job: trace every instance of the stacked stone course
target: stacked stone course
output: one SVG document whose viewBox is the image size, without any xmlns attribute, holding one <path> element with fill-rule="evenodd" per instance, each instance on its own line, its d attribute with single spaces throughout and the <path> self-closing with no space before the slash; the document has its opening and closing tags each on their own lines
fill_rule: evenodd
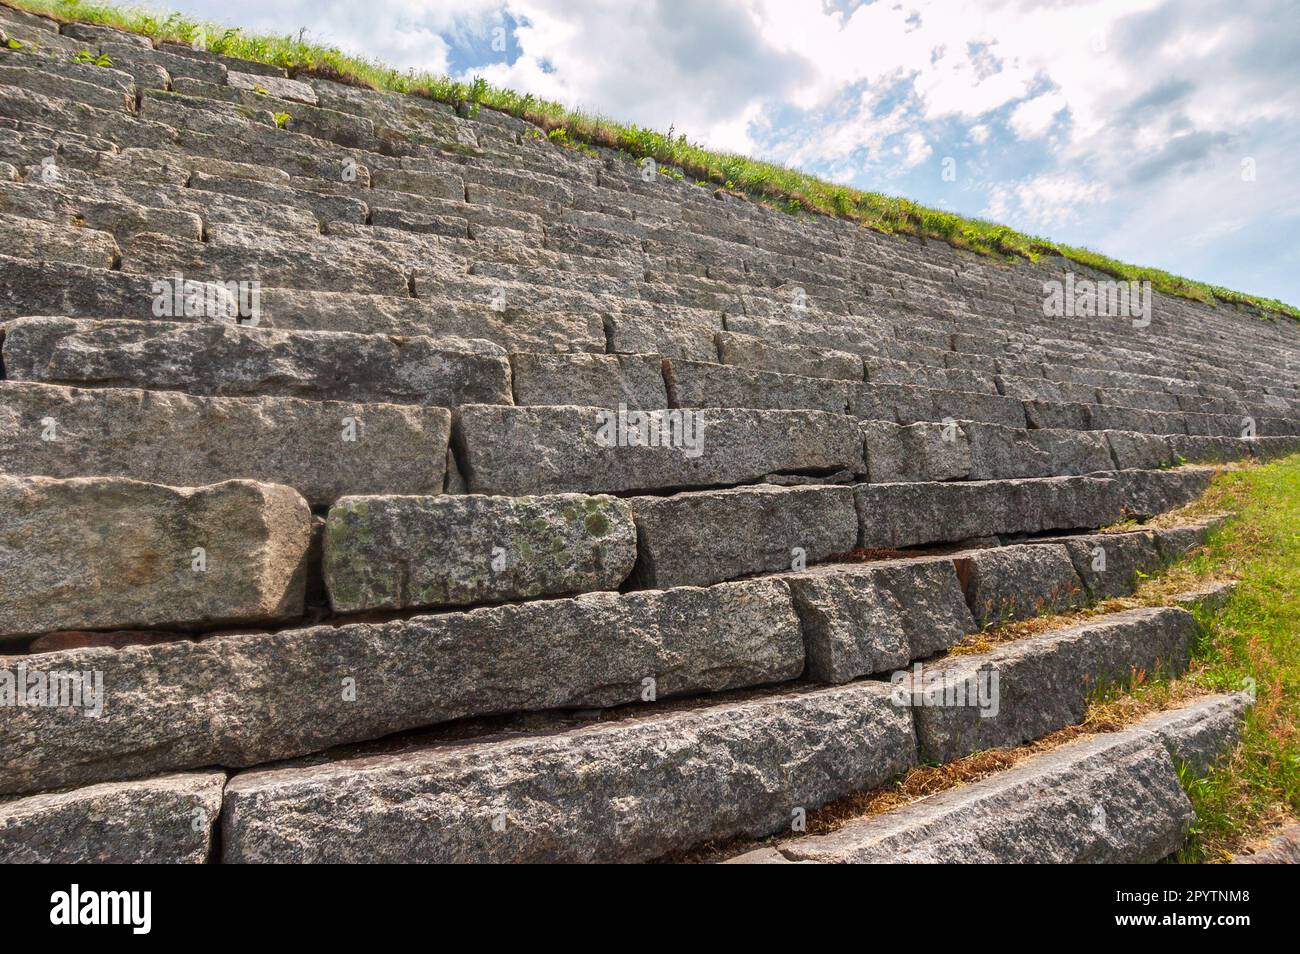
<svg viewBox="0 0 1300 954">
<path fill-rule="evenodd" d="M 640 861 L 788 828 L 792 815 L 887 782 L 917 763 L 1030 741 L 1077 721 L 1096 685 L 1187 665 L 1192 617 L 1176 608 L 1120 613 L 977 655 L 943 655 L 982 627 L 1115 596 L 1203 539 L 1208 526 L 1096 534 L 1124 518 L 1146 519 L 1194 499 L 1217 464 L 1300 449 L 1300 340 L 1292 323 L 1156 294 L 1152 321 L 1046 318 L 1043 283 L 1087 270 L 1062 259 L 1012 265 L 830 219 L 787 215 L 728 193 L 553 145 L 536 126 L 486 110 L 470 117 L 425 99 L 380 93 L 101 27 L 1 12 L 0 83 L 0 861 L 216 861 L 359 861 Z M 1144 859 L 1172 851 L 1189 818 L 1154 764 L 1170 756 L 1145 738 L 1117 745 L 1110 770 L 1163 800 L 1159 832 L 1083 844 L 1074 827 L 1038 842 L 1009 841 L 994 860 Z M 922 705 L 891 673 L 920 663 L 959 683 L 1001 673 L 1001 715 Z M 909 857 L 904 828 L 806 849 L 808 859 Z M 1006 795 L 972 793 L 926 822 L 926 832 L 988 821 Z M 1095 788 L 1104 746 L 1061 757 L 1062 772 Z M 920 860 L 988 860 L 947 833 Z M 1231 741 L 1234 720 L 1219 718 L 1206 754 Z M 81 50 L 110 57 L 107 67 L 75 62 Z"/>
</svg>

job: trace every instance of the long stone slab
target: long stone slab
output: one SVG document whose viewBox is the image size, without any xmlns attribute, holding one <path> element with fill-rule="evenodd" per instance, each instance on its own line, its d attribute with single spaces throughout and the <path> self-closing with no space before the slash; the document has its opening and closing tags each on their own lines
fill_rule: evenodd
<svg viewBox="0 0 1300 954">
<path fill-rule="evenodd" d="M 213 396 L 259 395 L 452 407 L 464 403 L 511 402 L 509 367 L 503 349 L 484 341 L 469 339 L 400 338 L 335 332 L 279 331 L 224 322 L 98 321 L 33 316 L 4 324 L 3 358 L 7 378 L 74 385 L 132 387 Z"/>
<path fill-rule="evenodd" d="M 638 543 L 638 561 L 634 578 L 638 585 L 650 588 L 708 584 L 760 572 L 789 570 L 796 565 L 804 566 L 854 549 L 858 531 L 852 489 L 847 486 L 808 486 L 786 487 L 760 485 L 713 491 L 688 492 L 664 497 L 632 497 L 628 502 L 635 515 Z"/>
<path fill-rule="evenodd" d="M 767 409 L 808 409 L 839 413 L 847 411 L 849 386 L 847 382 L 680 359 L 670 359 L 664 361 L 664 372 L 671 407 L 721 407 Z"/>
<path fill-rule="evenodd" d="M 1189 503 L 1206 490 L 1214 472 L 1212 468 L 1200 467 L 1185 467 L 1173 470 L 1131 470 L 1117 471 L 1114 476 L 1119 484 L 1125 510 L 1130 516 L 1143 518 L 1153 516 Z"/>
<path fill-rule="evenodd" d="M 58 793 L 36 795 L 0 803 L 0 864 L 201 864 L 211 860 L 227 774 L 219 771 L 184 773 L 127 782 L 103 783 Z"/>
<path fill-rule="evenodd" d="M 1019 480 L 922 482 L 853 485 L 860 526 L 860 547 L 905 547 L 932 543 L 955 542 L 992 534 L 1038 533 L 1045 530 L 1095 528 L 1118 522 L 1122 515 L 1119 487 L 1115 480 L 1095 477 L 1057 477 Z"/>
<path fill-rule="evenodd" d="M 1149 531 L 1102 534 L 1089 534 L 1032 541 L 1033 545 L 1043 544 L 1051 547 L 1064 546 L 1083 585 L 1092 599 L 1097 600 L 1129 595 L 1134 591 L 1140 575 L 1155 572 L 1164 562 L 1158 548 L 1155 534 Z"/>
<path fill-rule="evenodd" d="M 900 696 L 912 700 L 921 759 L 943 763 L 985 749 L 1019 745 L 1081 720 L 1092 695 L 1101 686 L 1128 681 L 1136 673 L 1180 674 L 1187 666 L 1197 623 L 1190 613 L 1178 608 L 1143 608 L 1098 617 L 1078 625 L 1007 643 L 986 653 L 951 656 L 897 677 Z"/>
<path fill-rule="evenodd" d="M 16 381 L 0 381 L 0 471 L 15 475 L 69 478 L 89 473 L 176 485 L 215 483 L 230 479 L 247 479 L 295 487 L 311 504 L 328 504 L 347 494 L 429 494 L 443 491 L 452 414 L 445 408 L 373 403 L 318 401 L 274 397 L 216 398 L 138 389 L 68 387 Z"/>
<path fill-rule="evenodd" d="M 1097 432 L 1053 429 L 1021 429 L 975 422 L 963 422 L 962 427 L 970 443 L 969 479 L 976 480 L 1082 475 L 1114 470 L 1114 462 L 1105 436 Z"/>
<path fill-rule="evenodd" d="M 637 409 L 667 408 L 668 404 L 660 357 L 656 355 L 622 355 L 517 353 L 510 356 L 515 403 L 522 405 L 575 405 L 617 408 L 621 405 Z"/>
<path fill-rule="evenodd" d="M 855 819 L 829 834 L 802 838 L 733 858 L 732 863 L 1153 863 L 1179 849 L 1195 815 L 1180 785 L 1175 759 L 1188 752 L 1214 757 L 1234 746 L 1247 701 L 1239 695 L 1210 697 L 1144 720 L 1120 732 L 1095 735 L 1030 758 L 1005 772 L 925 798 L 883 814 Z"/>
<path fill-rule="evenodd" d="M 804 633 L 807 662 L 805 676 L 823 682 L 842 683 L 860 676 L 888 671 L 949 648 L 976 629 L 952 561 L 941 557 L 862 564 L 832 564 L 782 576 L 791 588 Z"/>
<path fill-rule="evenodd" d="M 787 586 L 774 580 L 755 581 L 626 594 L 600 593 L 382 622 L 313 627 L 126 648 L 71 650 L 5 660 L 35 672 L 102 671 L 105 705 L 99 719 L 65 708 L 18 707 L 0 721 L 0 795 L 200 766 L 247 766 L 467 716 L 553 708 L 605 706 L 793 679 L 804 669 L 802 636 Z"/>
<path fill-rule="evenodd" d="M 631 571 L 637 554 L 637 534 L 629 505 L 610 496 L 564 494 L 538 497 L 496 497 L 472 495 L 345 497 L 337 502 L 326 519 L 323 556 L 324 581 L 335 612 L 463 605 L 617 588 Z"/>
<path fill-rule="evenodd" d="M 1002 624 L 1048 613 L 1061 613 L 1079 605 L 1085 598 L 1084 586 L 1071 559 L 1071 552 L 1064 544 L 1016 545 L 968 551 L 954 556 L 953 562 L 974 619 L 981 626 Z"/>
<path fill-rule="evenodd" d="M 908 710 L 894 706 L 881 683 L 865 684 L 777 695 L 607 723 L 557 734 L 438 746 L 309 766 L 253 771 L 236 776 L 228 788 L 223 823 L 223 859 L 228 862 L 386 861 L 399 862 L 627 862 L 651 859 L 713 839 L 770 834 L 790 825 L 795 813 L 886 782 L 915 763 Z"/>
<path fill-rule="evenodd" d="M 189 627 L 282 620 L 302 615 L 312 517 L 305 501 L 290 488 L 247 481 L 230 481 L 198 488 L 179 488 L 115 478 L 0 477 L 0 637 L 66 630 Z"/>
<path fill-rule="evenodd" d="M 862 471 L 862 442 L 856 423 L 846 416 L 822 412 L 727 409 L 675 409 L 656 413 L 570 406 L 550 407 L 516 407 L 496 405 L 470 405 L 459 408 L 453 436 L 470 492 L 513 495 L 567 492 L 620 493 L 716 486 L 757 480 L 771 473 Z"/>
<path fill-rule="evenodd" d="M 964 479 L 970 476 L 972 465 L 972 447 L 965 429 L 957 424 L 918 423 L 902 426 L 888 421 L 863 420 L 862 425 L 868 479 L 873 483 L 894 483 L 916 481 L 939 481 Z"/>
</svg>

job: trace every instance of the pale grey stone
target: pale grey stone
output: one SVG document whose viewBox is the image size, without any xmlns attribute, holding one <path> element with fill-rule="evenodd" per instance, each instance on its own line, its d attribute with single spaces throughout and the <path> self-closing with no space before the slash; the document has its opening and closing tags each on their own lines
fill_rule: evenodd
<svg viewBox="0 0 1300 954">
<path fill-rule="evenodd" d="M 1102 534 L 1088 534 L 1069 537 L 1050 538 L 1044 541 L 1033 541 L 1031 545 L 1065 546 L 1077 573 L 1091 599 L 1098 600 L 1131 595 L 1140 580 L 1140 574 L 1152 574 L 1158 570 L 1163 562 L 1153 533 L 1149 531 Z"/>
<path fill-rule="evenodd" d="M 247 481 L 230 481 L 198 488 L 179 488 L 115 478 L 0 477 L 0 575 L 6 582 L 0 594 L 0 635 L 8 636 L 71 629 L 125 629 L 156 626 L 185 627 L 282 620 L 302 613 L 311 514 L 305 501 L 290 488 Z M 195 570 L 195 548 L 202 548 L 203 569 Z"/>
<path fill-rule="evenodd" d="M 58 793 L 34 795 L 0 803 L 0 864 L 200 864 L 208 862 L 215 846 L 214 834 L 221 812 L 226 773 L 209 771 L 169 775 L 135 781 L 103 783 Z"/>
<path fill-rule="evenodd" d="M 214 396 L 259 395 L 454 407 L 460 403 L 510 402 L 509 367 L 501 348 L 484 341 L 453 338 L 393 338 L 332 332 L 280 331 L 225 322 L 103 321 L 34 317 L 4 324 L 3 360 L 9 379 L 80 385 L 132 387 Z"/>
<path fill-rule="evenodd" d="M 589 708 L 636 702 L 648 693 L 663 698 L 779 682 L 797 677 L 804 666 L 802 636 L 787 586 L 777 581 L 760 580 L 626 594 L 598 593 L 383 622 L 324 626 L 114 649 L 80 649 L 9 659 L 43 672 L 102 670 L 107 703 L 99 719 L 65 709 L 19 707 L 0 720 L 0 794 L 19 793 L 191 767 L 252 765 L 468 716 L 559 708 Z"/>
<path fill-rule="evenodd" d="M 1118 732 L 1094 735 L 1032 757 L 1006 771 L 908 804 L 889 812 L 852 820 L 830 834 L 786 841 L 772 848 L 790 863 L 1150 863 L 1163 859 L 1180 848 L 1195 815 L 1178 778 L 1179 753 L 1194 753 L 1192 772 L 1202 772 L 1214 757 L 1235 745 L 1247 700 L 1239 695 L 1210 697 L 1148 718 Z M 750 851 L 731 860 L 746 863 L 775 863 L 776 859 Z"/>
<path fill-rule="evenodd" d="M 916 762 L 908 714 L 889 703 L 887 686 L 864 684 L 782 694 L 597 725 L 556 734 L 427 747 L 403 752 L 240 774 L 228 785 L 223 828 L 223 859 L 228 862 L 627 862 L 651 859 L 710 840 L 769 834 L 789 826 L 794 808 L 810 810 L 835 799 L 886 783 Z"/>
<path fill-rule="evenodd" d="M 635 514 L 639 553 L 635 576 L 637 584 L 654 589 L 685 585 L 704 585 L 755 573 L 789 569 L 799 560 L 805 566 L 854 549 L 859 529 L 850 486 L 779 487 L 759 485 L 714 491 L 692 492 L 660 497 L 632 497 L 628 502 Z"/>
<path fill-rule="evenodd" d="M 1055 529 L 1097 528 L 1117 522 L 1122 517 L 1116 481 L 1094 477 L 1056 477 L 1024 480 L 927 482 L 884 484 L 856 484 L 854 488 L 860 528 L 859 545 L 865 548 L 914 546 L 931 543 L 956 542 L 987 535 L 1033 533 Z"/>
<path fill-rule="evenodd" d="M 974 619 L 981 626 L 994 626 L 1037 616 L 1064 612 L 1081 604 L 1086 593 L 1065 544 L 1051 544 L 1017 545 L 965 552 L 954 557 L 956 572 L 962 583 Z"/>
<path fill-rule="evenodd" d="M 873 483 L 892 483 L 914 481 L 939 481 L 963 479 L 971 475 L 972 461 L 971 444 L 965 429 L 955 422 L 950 424 L 922 423 L 899 425 L 886 421 L 863 420 L 862 425 L 868 479 Z"/>
<path fill-rule="evenodd" d="M 244 73 L 231 69 L 226 76 L 226 82 L 234 89 L 287 100 L 295 100 L 315 106 L 318 101 L 315 91 L 308 84 L 295 80 L 278 77 Z"/>
<path fill-rule="evenodd" d="M 339 500 L 330 510 L 325 528 L 323 572 L 331 604 L 336 612 L 459 605 L 616 589 L 631 571 L 636 558 L 637 536 L 630 505 L 609 496 L 565 494 L 539 497 L 435 496 L 349 496 Z"/>
<path fill-rule="evenodd" d="M 7 214 L 0 214 L 0 246 L 7 255 L 45 262 L 58 262 L 89 267 L 108 269 L 113 267 L 119 254 L 117 243 L 112 234 L 85 227 L 29 219 Z"/>
<path fill-rule="evenodd" d="M 1186 669 L 1197 622 L 1184 610 L 1173 608 L 1143 608 L 1097 617 L 1080 624 L 1003 644 L 986 653 L 954 656 L 923 666 L 919 673 L 909 673 L 897 688 L 901 698 L 912 702 L 922 760 L 945 762 L 985 749 L 1016 746 L 1080 721 L 1097 689 L 1130 681 L 1134 673 L 1178 675 Z"/>
<path fill-rule="evenodd" d="M 791 588 L 804 631 L 807 660 L 806 676 L 819 681 L 837 683 L 903 666 L 909 662 L 947 649 L 976 629 L 951 560 L 931 558 L 859 564 L 832 564 L 782 576 Z"/>
<path fill-rule="evenodd" d="M 710 409 L 633 412 L 623 419 L 611 409 L 569 406 L 527 407 L 475 405 L 459 407 L 453 438 L 470 492 L 509 495 L 566 492 L 619 493 L 712 486 L 757 480 L 771 473 L 830 473 L 841 470 L 863 471 L 861 437 L 855 422 L 845 416 L 813 411 Z M 652 444 L 635 443 L 648 436 Z"/>
<path fill-rule="evenodd" d="M 858 382 L 865 380 L 862 359 L 855 354 L 804 345 L 780 344 L 760 338 L 720 331 L 715 338 L 721 363 L 754 370 Z"/>
<path fill-rule="evenodd" d="M 444 408 L 267 397 L 209 399 L 172 392 L 111 388 L 78 388 L 2 380 L 0 392 L 0 470 L 15 475 L 71 478 L 87 473 L 174 485 L 207 484 L 240 478 L 293 487 L 312 504 L 329 504 L 346 494 L 428 494 L 442 491 L 452 415 Z"/>
<path fill-rule="evenodd" d="M 809 409 L 844 414 L 848 405 L 848 382 L 749 369 L 706 362 L 673 359 L 663 362 L 671 407 L 721 407 L 767 409 Z"/>
<path fill-rule="evenodd" d="M 663 360 L 657 355 L 621 355 L 516 353 L 510 355 L 514 400 L 517 405 L 577 405 L 617 409 L 621 405 L 635 409 L 655 409 L 669 407 L 661 365 Z"/>
</svg>

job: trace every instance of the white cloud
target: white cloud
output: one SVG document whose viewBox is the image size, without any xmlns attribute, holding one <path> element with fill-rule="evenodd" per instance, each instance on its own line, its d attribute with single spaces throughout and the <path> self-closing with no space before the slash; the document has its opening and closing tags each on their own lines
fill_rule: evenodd
<svg viewBox="0 0 1300 954">
<path fill-rule="evenodd" d="M 1057 92 L 1044 94 L 1025 101 L 1016 106 L 1009 117 L 1009 125 L 1019 138 L 1024 139 L 1038 138 L 1044 136 L 1052 126 L 1058 115 L 1067 105 L 1066 98 Z"/>
</svg>

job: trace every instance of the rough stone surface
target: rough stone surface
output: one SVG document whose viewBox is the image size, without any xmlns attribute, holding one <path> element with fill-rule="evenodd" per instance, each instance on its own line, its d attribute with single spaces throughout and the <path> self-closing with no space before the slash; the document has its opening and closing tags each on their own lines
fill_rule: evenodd
<svg viewBox="0 0 1300 954">
<path fill-rule="evenodd" d="M 1063 545 L 1068 552 L 1078 576 L 1091 599 L 1098 600 L 1130 595 L 1136 587 L 1140 573 L 1149 574 L 1157 571 L 1163 562 L 1154 535 L 1149 530 L 1123 533 L 1103 534 L 1089 534 L 1039 541 L 1051 546 Z"/>
<path fill-rule="evenodd" d="M 1122 517 L 1117 483 L 1111 480 L 1093 477 L 1064 477 L 1022 480 L 929 482 L 854 485 L 860 528 L 860 547 L 905 547 L 933 543 L 956 542 L 992 534 L 1037 533 L 1046 530 L 1094 528 L 1117 522 Z"/>
<path fill-rule="evenodd" d="M 35 795 L 0 803 L 0 864 L 149 864 L 206 863 L 213 851 L 215 830 L 221 812 L 225 773 L 210 771 L 178 774 L 135 781 L 103 783 L 60 793 Z"/>
<path fill-rule="evenodd" d="M 941 558 L 893 561 L 861 565 L 829 565 L 783 576 L 791 588 L 804 633 L 807 661 L 805 676 L 823 682 L 842 683 L 863 675 L 884 672 L 947 649 L 976 629 L 951 560 Z"/>
<path fill-rule="evenodd" d="M 763 371 L 689 360 L 671 359 L 663 364 L 671 407 L 740 407 L 756 409 L 805 409 L 844 414 L 848 404 L 849 383 L 800 375 Z"/>
<path fill-rule="evenodd" d="M 858 532 L 852 489 L 846 486 L 779 487 L 761 485 L 723 490 L 684 493 L 666 497 L 635 497 L 628 501 L 635 515 L 638 543 L 637 584 L 652 589 L 683 585 L 705 585 L 754 573 L 790 569 L 798 562 L 805 566 L 854 549 Z"/>
<path fill-rule="evenodd" d="M 944 792 L 887 814 L 850 823 L 829 835 L 790 842 L 780 850 L 791 861 L 830 863 L 1153 863 L 1179 849 L 1194 816 L 1164 748 L 1148 739 L 1102 735 L 1052 751 L 990 778 Z"/>
<path fill-rule="evenodd" d="M 1124 509 L 1132 517 L 1147 518 L 1187 504 L 1205 491 L 1213 474 L 1213 469 L 1188 467 L 1175 470 L 1125 470 L 1115 472 L 1114 476 L 1119 483 Z"/>
<path fill-rule="evenodd" d="M 292 486 L 312 504 L 329 504 L 346 494 L 433 493 L 442 491 L 452 417 L 445 408 L 268 397 L 212 398 L 169 392 L 114 388 L 77 388 L 0 380 L 0 469 L 8 473 L 69 478 L 89 473 L 176 485 L 214 483 L 230 479 L 247 479 Z"/>
<path fill-rule="evenodd" d="M 214 396 L 260 395 L 453 407 L 463 403 L 510 403 L 509 367 L 502 349 L 485 341 L 412 337 L 403 339 L 324 332 L 285 332 L 226 323 L 95 321 L 40 317 L 15 320 L 4 325 L 3 357 L 6 374 L 10 379 L 81 385 L 132 387 Z"/>
<path fill-rule="evenodd" d="M 954 564 L 976 623 L 982 626 L 999 625 L 1036 616 L 1064 612 L 1080 604 L 1085 594 L 1068 549 L 1063 544 L 1045 544 L 1032 546 L 1018 545 L 972 551 L 955 556 Z"/>
<path fill-rule="evenodd" d="M 336 612 L 463 605 L 617 588 L 629 574 L 636 558 L 636 530 L 629 505 L 612 497 L 567 494 L 537 497 L 439 496 L 361 496 L 341 498 L 330 511 L 325 527 L 323 573 L 331 604 Z"/>
<path fill-rule="evenodd" d="M 191 627 L 288 619 L 302 614 L 311 514 L 305 501 L 290 488 L 247 481 L 230 481 L 198 488 L 178 488 L 114 478 L 57 478 L 0 476 L 0 580 L 0 635 L 9 636 L 72 629 L 124 629 L 156 626 Z M 196 572 L 194 548 L 202 548 L 205 569 Z"/>
<path fill-rule="evenodd" d="M 712 486 L 756 480 L 770 473 L 862 471 L 861 438 L 856 424 L 844 416 L 812 411 L 770 411 L 707 409 L 649 414 L 643 429 L 630 417 L 622 423 L 609 409 L 576 407 L 519 407 L 477 405 L 460 407 L 454 434 L 469 489 L 477 494 L 529 494 L 567 492 L 616 493 Z M 648 434 L 655 444 L 637 443 Z"/>
<path fill-rule="evenodd" d="M 605 724 L 559 734 L 442 746 L 318 765 L 248 772 L 235 777 L 228 788 L 223 828 L 224 861 L 234 862 L 285 861 L 404 862 L 623 862 L 650 859 L 712 839 L 765 835 L 788 826 L 795 806 L 809 810 L 853 792 L 883 784 L 915 763 L 908 713 L 889 703 L 887 686 L 868 684 L 784 694 Z"/>
<path fill-rule="evenodd" d="M 1149 718 L 1119 732 L 1094 735 L 1029 758 L 1005 772 L 925 798 L 883 814 L 854 819 L 829 834 L 787 841 L 768 849 L 744 853 L 730 860 L 740 863 L 1153 863 L 1180 849 L 1194 816 L 1176 772 L 1177 752 L 1194 747 L 1208 757 L 1196 770 L 1235 745 L 1246 700 L 1238 696 L 1213 696 Z"/>
<path fill-rule="evenodd" d="M 621 403 L 629 408 L 648 409 L 667 408 L 668 402 L 661 368 L 662 360 L 658 355 L 514 354 L 510 356 L 515 403 L 521 405 L 579 405 L 618 409 Z"/>
<path fill-rule="evenodd" d="M 899 425 L 886 421 L 866 421 L 862 425 L 868 479 L 873 483 L 891 483 L 915 481 L 941 481 L 967 478 L 971 474 L 972 460 L 971 444 L 965 430 L 955 423 L 949 425 L 928 423 Z"/>
<path fill-rule="evenodd" d="M 1104 685 L 1127 682 L 1136 673 L 1153 674 L 1156 670 L 1175 675 L 1185 670 L 1197 624 L 1191 615 L 1179 608 L 1135 609 L 1092 619 L 1078 625 L 1003 644 L 989 652 L 950 657 L 924 667 L 899 684 L 900 695 L 912 699 L 922 760 L 945 762 L 985 749 L 1019 745 L 1081 720 L 1094 691 Z"/>
<path fill-rule="evenodd" d="M 804 665 L 802 637 L 787 586 L 773 580 L 628 594 L 600 593 L 385 622 L 312 627 L 114 650 L 98 648 L 13 658 L 43 672 L 101 670 L 108 699 L 103 716 L 92 719 L 67 709 L 17 708 L 0 721 L 0 795 L 205 765 L 247 766 L 472 715 L 571 707 L 586 708 L 634 702 L 651 692 L 659 698 L 784 681 L 800 675 Z"/>
</svg>

